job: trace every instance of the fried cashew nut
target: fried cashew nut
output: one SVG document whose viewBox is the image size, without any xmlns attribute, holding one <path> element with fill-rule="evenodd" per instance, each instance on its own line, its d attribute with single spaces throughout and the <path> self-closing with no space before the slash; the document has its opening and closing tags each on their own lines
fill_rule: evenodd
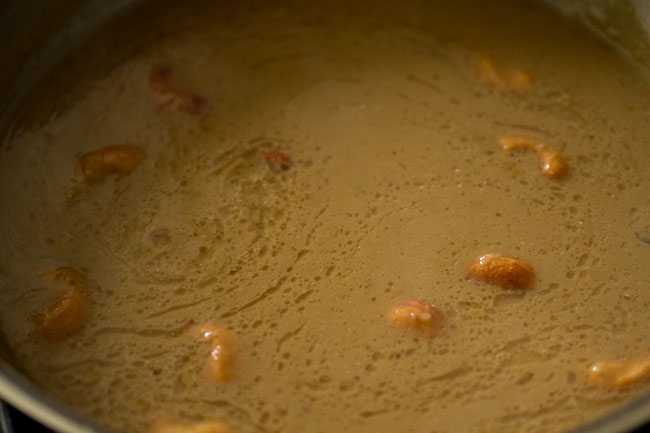
<svg viewBox="0 0 650 433">
<path fill-rule="evenodd" d="M 275 149 L 270 149 L 263 152 L 264 157 L 267 162 L 273 171 L 285 171 L 289 170 L 293 166 L 293 162 L 290 156 L 283 152 L 279 150 Z"/>
<path fill-rule="evenodd" d="M 168 68 L 162 67 L 152 68 L 149 77 L 149 88 L 151 96 L 157 105 L 175 112 L 182 112 L 194 115 L 198 115 L 204 113 L 206 106 L 206 101 L 201 97 L 190 93 L 181 89 L 174 84 L 171 79 L 172 71 Z"/>
<path fill-rule="evenodd" d="M 481 56 L 477 61 L 476 65 L 478 76 L 485 82 L 497 89 L 507 91 L 519 91 L 524 90 L 529 87 L 535 82 L 530 72 L 523 69 L 498 67 L 493 60 L 486 56 Z"/>
<path fill-rule="evenodd" d="M 194 423 L 174 421 L 175 422 L 160 422 L 154 425 L 150 433 L 230 433 L 231 429 L 224 423 L 219 421 L 203 421 Z"/>
<path fill-rule="evenodd" d="M 504 136 L 499 139 L 499 143 L 506 152 L 511 153 L 515 150 L 520 149 L 528 149 L 537 152 L 541 161 L 541 168 L 544 175 L 551 178 L 559 179 L 565 176 L 568 171 L 568 165 L 565 159 L 557 152 L 549 148 L 543 143 L 537 140 L 523 136 Z"/>
<path fill-rule="evenodd" d="M 34 332 L 38 335 L 48 339 L 61 339 L 77 331 L 86 324 L 90 316 L 90 302 L 88 286 L 85 278 L 77 271 L 70 267 L 59 267 L 43 275 L 48 279 L 64 285 L 67 289 L 63 295 L 59 298 L 43 313 L 36 313 L 33 320 L 34 324 Z"/>
<path fill-rule="evenodd" d="M 526 262 L 516 257 L 493 254 L 486 254 L 476 259 L 469 267 L 469 276 L 500 286 L 505 289 L 528 289 L 532 287 L 535 277 L 533 268 Z"/>
<path fill-rule="evenodd" d="M 130 173 L 140 164 L 144 157 L 144 153 L 139 147 L 131 145 L 113 145 L 85 153 L 79 158 L 79 170 L 85 181 L 90 184 L 99 182 L 104 179 L 107 175 L 112 174 L 126 175 Z"/>
<path fill-rule="evenodd" d="M 232 336 L 227 330 L 211 323 L 206 323 L 195 328 L 194 332 L 196 337 L 210 346 L 206 367 L 207 375 L 212 382 L 219 383 L 227 382 L 232 376 L 232 364 L 234 355 L 232 348 Z"/>
<path fill-rule="evenodd" d="M 395 326 L 412 331 L 422 336 L 432 337 L 438 334 L 445 324 L 445 317 L 441 310 L 423 300 L 409 300 L 403 304 L 396 306 L 389 311 L 389 318 Z"/>
<path fill-rule="evenodd" d="M 616 390 L 628 387 L 644 381 L 650 378 L 650 355 L 649 357 L 617 361 L 598 361 L 589 366 L 587 373 L 587 381 L 593 385 L 604 388 Z"/>
</svg>

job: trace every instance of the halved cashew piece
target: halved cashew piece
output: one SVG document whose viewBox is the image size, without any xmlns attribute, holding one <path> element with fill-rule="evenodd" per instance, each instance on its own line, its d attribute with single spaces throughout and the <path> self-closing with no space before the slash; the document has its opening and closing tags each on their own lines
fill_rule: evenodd
<svg viewBox="0 0 650 433">
<path fill-rule="evenodd" d="M 650 378 L 650 356 L 647 357 L 617 361 L 598 361 L 589 366 L 587 373 L 587 379 L 593 385 L 610 389 L 619 389 L 634 385 Z"/>
<path fill-rule="evenodd" d="M 499 139 L 499 143 L 506 152 L 510 153 L 517 149 L 527 149 L 535 151 L 540 156 L 542 172 L 548 177 L 558 179 L 564 177 L 568 171 L 568 165 L 565 159 L 557 152 L 547 147 L 543 142 L 524 136 L 504 136 Z"/>
<path fill-rule="evenodd" d="M 206 102 L 202 97 L 192 94 L 177 87 L 171 80 L 172 73 L 170 69 L 165 67 L 156 67 L 151 70 L 149 77 L 149 89 L 153 100 L 160 106 L 175 112 L 182 112 L 195 115 L 202 114 L 205 110 L 206 106 Z"/>
<path fill-rule="evenodd" d="M 508 256 L 497 254 L 486 254 L 476 259 L 469 267 L 469 275 L 475 278 L 483 280 L 499 286 L 505 289 L 526 289 L 531 288 L 534 282 L 534 270 L 528 263 L 516 257 Z"/>
<path fill-rule="evenodd" d="M 224 423 L 219 421 L 204 421 L 192 423 L 188 422 L 171 421 L 167 422 L 160 422 L 154 425 L 150 433 L 230 433 L 231 429 Z"/>
<path fill-rule="evenodd" d="M 112 145 L 103 148 L 85 153 L 79 158 L 79 168 L 84 180 L 88 183 L 95 183 L 100 181 L 110 174 L 116 174 L 125 175 L 131 173 L 140 163 L 144 157 L 144 153 L 139 147 L 131 145 Z"/>
<path fill-rule="evenodd" d="M 208 344 L 210 348 L 206 366 L 207 375 L 210 380 L 217 383 L 222 383 L 228 381 L 232 376 L 232 364 L 234 355 L 232 348 L 232 336 L 227 330 L 212 323 L 206 323 L 195 327 L 194 332 L 195 336 Z"/>
<path fill-rule="evenodd" d="M 477 73 L 481 79 L 495 88 L 500 90 L 515 91 L 520 91 L 532 86 L 534 80 L 530 72 L 523 69 L 498 67 L 493 60 L 486 56 L 480 56 L 477 61 Z"/>
<path fill-rule="evenodd" d="M 293 162 L 290 156 L 283 152 L 279 150 L 275 149 L 272 149 L 263 151 L 264 157 L 269 165 L 273 170 L 278 171 L 282 170 L 284 171 L 288 170 L 293 166 Z"/>
<path fill-rule="evenodd" d="M 66 292 L 51 305 L 45 312 L 34 314 L 34 333 L 49 339 L 61 339 L 75 332 L 85 325 L 90 316 L 90 301 L 87 283 L 84 277 L 77 271 L 70 267 L 59 267 L 45 273 L 45 277 L 66 286 Z"/>
<path fill-rule="evenodd" d="M 423 300 L 408 300 L 408 301 L 391 309 L 389 313 L 389 319 L 398 327 L 412 331 L 424 336 L 431 337 L 435 336 L 443 328 L 445 321 L 444 314 L 435 306 Z"/>
</svg>

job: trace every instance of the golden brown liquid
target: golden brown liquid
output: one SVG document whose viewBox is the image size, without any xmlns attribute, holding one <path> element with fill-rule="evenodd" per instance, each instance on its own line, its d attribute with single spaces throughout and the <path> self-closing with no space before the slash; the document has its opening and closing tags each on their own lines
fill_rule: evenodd
<svg viewBox="0 0 650 433">
<path fill-rule="evenodd" d="M 329 433 L 558 432 L 592 420 L 642 393 L 643 385 L 612 392 L 591 386 L 586 379 L 587 366 L 594 361 L 645 355 L 650 351 L 650 243 L 650 148 L 648 141 L 650 90 L 643 77 L 616 53 L 583 30 L 545 10 L 525 4 L 415 1 L 365 3 L 334 1 L 323 2 L 162 4 L 144 15 L 162 32 L 101 74 L 61 70 L 61 84 L 38 101 L 49 120 L 33 123 L 7 138 L 0 160 L 0 323 L 22 368 L 34 381 L 65 402 L 121 432 L 145 432 L 160 419 L 225 420 L 236 432 Z M 44 310 L 60 292 L 39 275 L 51 266 L 72 266 L 88 277 L 93 317 L 81 331 L 60 341 L 45 341 L 32 334 L 31 312 Z M 129 176 L 112 176 L 93 186 L 75 182 L 74 164 L 81 153 L 124 142 L 142 146 L 147 156 Z M 521 256 L 536 269 L 533 289 L 518 293 L 466 278 L 467 265 L 479 255 L 494 252 Z M 236 346 L 232 381 L 215 385 L 203 375 L 207 348 L 191 335 L 192 326 L 209 321 L 232 331 Z M 159 108 L 148 94 L 147 76 L 155 65 L 169 66 L 177 83 L 207 99 L 208 113 L 198 117 Z M 433 338 L 419 338 L 391 325 L 385 315 L 396 303 L 416 297 L 434 303 L 448 317 L 444 330 Z M 527 135 L 543 141 L 566 157 L 571 169 L 565 180 L 545 178 L 534 153 L 505 153 L 497 142 L 502 135 Z M 523 92 L 494 88 L 476 75 L 475 59 L 488 54 L 497 64 L 530 70 L 535 83 Z M 258 151 L 271 146 L 291 155 L 294 165 L 288 171 L 271 171 Z M 71 63 L 84 65 L 81 53 Z"/>
</svg>

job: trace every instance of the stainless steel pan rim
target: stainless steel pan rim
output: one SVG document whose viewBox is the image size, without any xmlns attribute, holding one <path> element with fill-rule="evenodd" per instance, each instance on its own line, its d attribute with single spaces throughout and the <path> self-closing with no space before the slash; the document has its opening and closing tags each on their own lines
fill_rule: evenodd
<svg viewBox="0 0 650 433">
<path fill-rule="evenodd" d="M 650 394 L 645 395 L 592 422 L 579 427 L 570 433 L 631 433 L 636 429 L 646 426 L 650 419 Z"/>
<path fill-rule="evenodd" d="M 4 402 L 0 401 L 0 433 L 13 433 L 13 428 L 11 422 L 9 418 L 8 406 Z"/>
<path fill-rule="evenodd" d="M 0 359 L 0 398 L 9 403 L 29 416 L 55 431 L 70 433 L 110 433 L 110 431 L 87 418 L 79 414 L 68 406 L 47 394 L 35 385 L 17 370 L 4 361 Z"/>
</svg>

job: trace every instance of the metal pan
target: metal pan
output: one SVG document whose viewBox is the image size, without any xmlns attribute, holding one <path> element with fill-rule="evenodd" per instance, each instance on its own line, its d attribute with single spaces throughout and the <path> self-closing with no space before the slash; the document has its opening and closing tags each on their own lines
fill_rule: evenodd
<svg viewBox="0 0 650 433">
<path fill-rule="evenodd" d="M 11 421 L 8 409 L 8 406 L 4 403 L 0 401 L 0 433 L 14 433 L 13 427 Z"/>
<path fill-rule="evenodd" d="M 127 14 L 144 1 L 135 0 L 1 0 L 0 10 L 0 58 L 4 59 L 0 77 L 0 134 L 5 134 L 9 129 L 13 117 L 33 86 L 68 52 L 72 50 L 97 29 L 115 17 Z M 563 0 L 552 2 L 565 12 L 577 15 L 602 36 L 624 51 L 642 67 L 650 66 L 650 2 L 646 0 Z M 48 395 L 27 379 L 11 361 L 11 355 L 4 345 L 0 333 L 0 398 L 57 432 L 66 433 L 111 433 L 107 429 L 80 415 L 70 408 Z M 576 429 L 574 433 L 629 433 L 644 425 L 650 425 L 650 393 L 594 422 Z M 0 402 L 0 432 L 13 433 L 6 406 Z"/>
</svg>

